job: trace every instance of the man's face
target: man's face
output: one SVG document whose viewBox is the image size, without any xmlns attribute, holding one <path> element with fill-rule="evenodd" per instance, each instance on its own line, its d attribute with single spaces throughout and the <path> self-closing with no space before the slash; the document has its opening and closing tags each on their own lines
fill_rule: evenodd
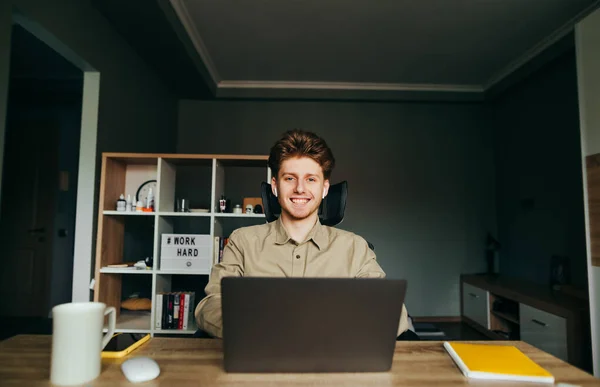
<svg viewBox="0 0 600 387">
<path fill-rule="evenodd" d="M 286 215 L 293 220 L 303 220 L 317 214 L 322 198 L 326 195 L 329 188 L 329 180 L 324 179 L 322 167 L 316 162 L 310 158 L 306 157 L 296 157 L 284 161 L 281 166 L 277 177 L 272 177 L 272 187 L 274 195 L 276 187 L 279 204 L 282 209 L 282 215 Z"/>
</svg>

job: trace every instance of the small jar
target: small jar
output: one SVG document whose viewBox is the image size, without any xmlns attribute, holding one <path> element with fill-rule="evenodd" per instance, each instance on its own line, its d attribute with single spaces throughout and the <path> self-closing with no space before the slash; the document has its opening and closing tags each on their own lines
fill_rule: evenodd
<svg viewBox="0 0 600 387">
<path fill-rule="evenodd" d="M 116 210 L 120 212 L 125 212 L 126 210 L 126 201 L 123 194 L 122 193 L 117 201 L 117 205 Z"/>
<path fill-rule="evenodd" d="M 242 214 L 242 209 L 240 204 L 236 204 L 233 209 L 233 213 L 238 214 Z"/>
</svg>

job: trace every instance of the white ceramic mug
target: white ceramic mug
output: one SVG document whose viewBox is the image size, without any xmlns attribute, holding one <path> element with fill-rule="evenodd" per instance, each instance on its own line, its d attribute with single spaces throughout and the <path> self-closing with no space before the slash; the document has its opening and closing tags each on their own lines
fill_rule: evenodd
<svg viewBox="0 0 600 387">
<path fill-rule="evenodd" d="M 116 311 L 114 307 L 106 307 L 105 303 L 95 302 L 81 302 L 79 303 L 68 303 L 55 306 L 52 310 L 53 323 L 51 369 L 50 378 L 52 383 L 56 385 L 76 385 L 86 383 L 93 380 L 99 376 L 101 369 L 101 352 L 108 343 L 114 334 L 116 319 Z M 102 336 L 105 315 L 109 315 L 108 324 L 108 332 Z"/>
</svg>

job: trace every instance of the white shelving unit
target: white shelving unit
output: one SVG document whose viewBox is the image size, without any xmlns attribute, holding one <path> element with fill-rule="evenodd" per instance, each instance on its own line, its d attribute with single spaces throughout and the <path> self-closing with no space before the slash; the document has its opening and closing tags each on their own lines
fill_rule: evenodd
<svg viewBox="0 0 600 387">
<path fill-rule="evenodd" d="M 152 274 L 154 270 L 150 270 L 146 269 L 146 270 L 131 268 L 119 268 L 107 267 L 103 267 L 100 269 L 100 273 L 104 273 L 106 274 L 110 273 L 115 274 L 124 274 L 145 275 Z"/>
<path fill-rule="evenodd" d="M 241 213 L 243 214 L 225 213 L 216 213 L 218 214 L 214 214 L 215 218 L 264 218 L 264 214 L 247 214 Z"/>
<path fill-rule="evenodd" d="M 218 212 L 218 201 L 222 194 L 235 200 L 231 204 L 242 204 L 242 197 L 260 197 L 260 183 L 271 179 L 270 170 L 267 166 L 267 156 L 151 154 L 103 153 L 102 164 L 96 257 L 94 300 L 114 306 L 119 310 L 116 331 L 121 332 L 161 334 L 193 334 L 196 330 L 195 322 L 187 330 L 167 329 L 156 329 L 155 319 L 157 307 L 156 296 L 159 292 L 195 291 L 195 305 L 204 297 L 203 288 L 189 289 L 177 282 L 186 278 L 188 282 L 206 283 L 211 270 L 160 270 L 161 235 L 165 233 L 198 234 L 209 234 L 213 242 L 215 236 L 227 237 L 234 229 L 246 225 L 259 224 L 265 221 L 264 214 L 238 214 Z M 147 180 L 156 180 L 155 205 L 156 212 L 119 212 L 114 210 L 119 194 L 136 194 L 137 187 Z M 122 290 L 127 283 L 136 279 L 149 282 L 152 305 L 151 311 L 139 312 L 120 310 L 120 304 L 123 297 Z M 145 270 L 107 267 L 108 265 L 140 260 L 145 257 L 134 255 L 140 250 L 147 251 L 153 258 L 153 268 Z M 201 208 L 209 208 L 209 212 L 175 212 L 175 200 L 182 197 L 191 200 L 192 205 L 199 203 Z M 219 248 L 213 244 L 212 250 Z"/>
<path fill-rule="evenodd" d="M 154 216 L 155 214 L 151 212 L 125 212 L 113 210 L 105 210 L 107 211 L 103 211 L 103 215 L 108 215 L 127 216 Z"/>
<path fill-rule="evenodd" d="M 214 215 L 215 214 L 208 213 L 204 213 L 184 212 L 185 213 L 179 212 L 158 212 L 159 217 L 160 216 L 167 216 L 188 217 L 209 217 Z"/>
</svg>

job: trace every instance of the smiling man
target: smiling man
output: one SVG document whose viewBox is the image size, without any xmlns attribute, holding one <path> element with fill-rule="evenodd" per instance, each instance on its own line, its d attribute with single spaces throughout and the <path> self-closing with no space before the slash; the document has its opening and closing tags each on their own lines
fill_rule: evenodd
<svg viewBox="0 0 600 387">
<path fill-rule="evenodd" d="M 384 278 L 385 274 L 377 262 L 375 254 L 362 237 L 350 232 L 319 224 L 318 208 L 328 192 L 330 184 L 329 179 L 336 162 L 332 152 L 324 140 L 313 133 L 297 130 L 286 132 L 271 149 L 268 163 L 273 175 L 271 185 L 273 193 L 277 198 L 282 210 L 280 218 L 271 223 L 237 229 L 231 234 L 223 252 L 222 261 L 213 267 L 209 282 L 205 289 L 207 296 L 196 306 L 195 315 L 199 328 L 215 337 L 222 337 L 221 289 L 220 284 L 222 278 L 228 276 L 297 277 Z M 398 332 L 398 336 L 409 328 L 406 309 L 403 305 Z"/>
</svg>

